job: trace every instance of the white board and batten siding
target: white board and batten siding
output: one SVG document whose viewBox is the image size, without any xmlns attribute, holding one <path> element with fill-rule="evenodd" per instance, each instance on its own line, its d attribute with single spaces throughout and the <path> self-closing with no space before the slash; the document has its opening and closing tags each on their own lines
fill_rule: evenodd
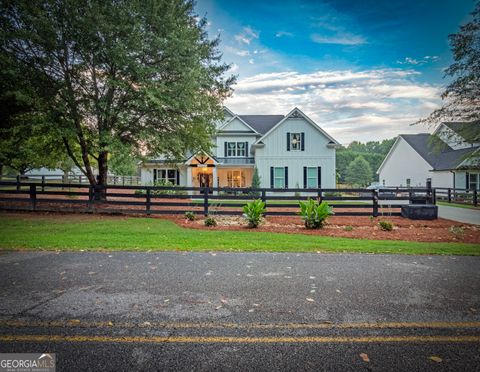
<svg viewBox="0 0 480 372">
<path fill-rule="evenodd" d="M 431 165 L 410 146 L 402 137 L 398 137 L 398 138 L 390 152 L 379 170 L 379 181 L 381 185 L 390 186 L 407 186 L 407 179 L 410 179 L 410 186 L 425 186 L 427 178 L 432 178 Z"/>
<path fill-rule="evenodd" d="M 321 167 L 321 184 L 322 188 L 335 188 L 335 149 L 327 147 L 330 140 L 303 118 L 288 118 L 281 125 L 266 136 L 262 141 L 264 146 L 255 148 L 255 162 L 261 176 L 261 187 L 269 188 L 271 186 L 270 173 L 271 167 L 288 167 L 288 188 L 303 188 L 303 177 L 304 167 Z M 304 133 L 304 151 L 293 150 L 287 151 L 287 133 Z"/>
</svg>

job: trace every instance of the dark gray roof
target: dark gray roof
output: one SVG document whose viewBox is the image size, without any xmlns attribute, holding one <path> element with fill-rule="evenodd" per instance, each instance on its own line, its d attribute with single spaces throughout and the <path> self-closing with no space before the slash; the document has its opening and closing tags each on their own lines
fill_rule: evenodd
<svg viewBox="0 0 480 372">
<path fill-rule="evenodd" d="M 240 115 L 238 116 L 259 133 L 263 135 L 269 131 L 273 127 L 281 120 L 285 117 L 282 115 Z"/>
<path fill-rule="evenodd" d="M 480 121 L 474 121 L 470 122 L 444 122 L 443 124 L 451 129 L 459 135 L 464 138 L 474 139 L 474 141 L 480 141 Z"/>
<path fill-rule="evenodd" d="M 423 134 L 400 135 L 415 151 L 431 165 L 434 170 L 445 170 L 456 169 L 465 159 L 471 153 L 479 149 L 479 147 L 472 147 L 464 149 L 454 150 L 448 146 L 439 152 L 434 150 L 430 141 L 431 135 L 427 133 L 421 133 Z"/>
</svg>

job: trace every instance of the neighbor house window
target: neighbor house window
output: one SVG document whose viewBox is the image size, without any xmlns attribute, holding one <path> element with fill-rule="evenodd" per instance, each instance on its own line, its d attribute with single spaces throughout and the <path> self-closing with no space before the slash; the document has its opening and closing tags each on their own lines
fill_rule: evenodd
<svg viewBox="0 0 480 372">
<path fill-rule="evenodd" d="M 283 167 L 275 167 L 274 170 L 274 188 L 285 188 L 285 168 Z"/>
<path fill-rule="evenodd" d="M 225 147 L 225 156 L 228 157 L 246 157 L 247 155 L 247 142 L 226 142 Z"/>
<path fill-rule="evenodd" d="M 245 174 L 243 171 L 239 170 L 233 170 L 231 171 L 227 171 L 227 183 L 228 187 L 244 187 L 245 185 Z"/>
<path fill-rule="evenodd" d="M 406 179 L 406 187 L 410 187 L 411 185 L 411 179 Z"/>
<path fill-rule="evenodd" d="M 479 181 L 478 183 L 479 174 L 471 173 L 469 175 L 469 189 L 472 190 L 479 189 Z"/>
<path fill-rule="evenodd" d="M 173 169 L 154 169 L 154 183 L 159 182 L 168 182 L 174 185 L 177 185 L 178 171 L 179 170 Z"/>
<path fill-rule="evenodd" d="M 316 167 L 307 167 L 307 188 L 317 188 L 318 186 L 318 168 Z"/>
<path fill-rule="evenodd" d="M 301 133 L 291 133 L 290 136 L 290 149 L 293 151 L 300 151 L 301 149 Z"/>
</svg>

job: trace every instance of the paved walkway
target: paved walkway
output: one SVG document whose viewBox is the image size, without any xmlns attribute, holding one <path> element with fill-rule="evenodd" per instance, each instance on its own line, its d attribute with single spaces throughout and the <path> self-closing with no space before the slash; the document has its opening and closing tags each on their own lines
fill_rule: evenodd
<svg viewBox="0 0 480 372">
<path fill-rule="evenodd" d="M 478 371 L 480 364 L 480 257 L 337 254 L 254 253 L 122 252 L 89 253 L 12 252 L 0 254 L 0 352 L 55 352 L 58 362 L 57 371 L 88 370 L 116 371 L 159 370 L 243 370 L 270 371 L 280 370 L 397 371 Z"/>
<path fill-rule="evenodd" d="M 476 210 L 464 208 L 446 206 L 442 205 L 438 205 L 439 217 L 451 220 L 460 222 L 473 224 L 480 225 L 480 210 Z"/>
</svg>

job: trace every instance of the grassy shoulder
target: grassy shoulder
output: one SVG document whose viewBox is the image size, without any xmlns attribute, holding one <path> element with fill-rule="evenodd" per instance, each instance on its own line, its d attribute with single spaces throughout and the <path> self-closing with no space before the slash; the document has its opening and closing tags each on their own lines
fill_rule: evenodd
<svg viewBox="0 0 480 372">
<path fill-rule="evenodd" d="M 437 201 L 437 204 L 440 205 L 444 206 L 460 208 L 476 210 L 480 211 L 480 207 L 476 207 L 472 205 L 467 204 L 451 203 L 441 201 Z"/>
<path fill-rule="evenodd" d="M 480 255 L 480 246 L 475 244 L 455 243 L 430 243 L 352 239 L 348 238 L 336 238 L 312 235 L 241 231 L 199 230 L 183 228 L 168 220 L 129 217 L 119 218 L 68 218 L 53 218 L 43 215 L 26 218 L 15 216 L 0 215 L 0 249 L 6 250 L 17 249 L 44 250 L 127 250 L 131 251 L 166 250 L 210 251 L 214 250 L 233 251 L 296 252 L 351 252 L 374 253 L 426 254 Z"/>
</svg>

